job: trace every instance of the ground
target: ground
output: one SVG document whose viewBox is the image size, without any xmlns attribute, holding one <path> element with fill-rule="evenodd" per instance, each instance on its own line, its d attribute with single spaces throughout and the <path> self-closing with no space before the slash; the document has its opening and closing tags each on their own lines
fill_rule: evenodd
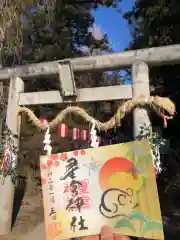
<svg viewBox="0 0 180 240">
<path fill-rule="evenodd" d="M 41 192 L 39 188 L 37 188 L 35 193 L 35 191 L 32 192 L 32 188 L 26 191 L 24 196 L 17 216 L 12 229 L 12 232 L 6 236 L 0 236 L 0 240 L 28 240 L 33 239 L 33 230 L 35 231 L 36 229 L 36 235 L 35 233 L 34 239 L 43 240 L 45 240 L 45 233 L 43 227 L 44 216 L 43 215 L 43 207 L 42 196 Z M 19 205 L 21 201 L 18 202 L 18 197 L 17 195 L 16 202 L 17 200 L 17 205 Z M 19 201 L 21 197 L 21 192 L 19 195 Z M 38 230 L 39 227 L 39 232 Z"/>
</svg>

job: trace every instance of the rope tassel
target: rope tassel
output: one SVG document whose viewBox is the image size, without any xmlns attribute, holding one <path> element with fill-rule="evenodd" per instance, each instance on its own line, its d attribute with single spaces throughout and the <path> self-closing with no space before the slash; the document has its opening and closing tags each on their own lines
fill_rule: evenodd
<svg viewBox="0 0 180 240">
<path fill-rule="evenodd" d="M 167 128 L 167 116 L 166 116 L 163 114 L 162 113 L 163 123 L 164 128 Z"/>
</svg>

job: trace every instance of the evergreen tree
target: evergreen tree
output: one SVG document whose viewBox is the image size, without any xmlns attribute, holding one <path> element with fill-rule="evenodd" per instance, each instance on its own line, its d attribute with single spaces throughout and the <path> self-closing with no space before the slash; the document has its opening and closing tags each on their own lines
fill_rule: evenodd
<svg viewBox="0 0 180 240">
<path fill-rule="evenodd" d="M 126 13 L 125 17 L 128 21 L 132 35 L 132 41 L 129 45 L 128 49 L 137 49 L 149 47 L 163 46 L 172 44 L 176 44 L 180 43 L 180 36 L 178 28 L 180 21 L 179 12 L 180 14 L 180 2 L 171 0 L 137 0 L 132 9 L 132 10 Z M 164 66 L 160 68 L 155 68 L 151 69 L 151 83 L 155 88 L 159 89 L 159 87 L 163 88 L 163 94 L 169 95 L 173 98 L 176 98 L 175 93 L 175 89 L 177 93 L 177 85 L 179 78 L 178 70 L 179 66 Z M 172 84 L 172 79 L 173 77 L 174 84 Z"/>
<path fill-rule="evenodd" d="M 151 84 L 155 90 L 154 94 L 169 96 L 173 101 L 174 99 L 177 109 L 177 116 L 174 120 L 169 122 L 168 129 L 163 131 L 164 135 L 169 137 L 173 146 L 178 145 L 175 147 L 176 151 L 172 149 L 169 154 L 163 157 L 163 170 L 158 179 L 158 185 L 161 203 L 162 213 L 164 221 L 166 239 L 179 239 L 178 235 L 172 234 L 179 229 L 179 210 L 180 206 L 177 200 L 179 197 L 180 192 L 179 185 L 180 158 L 178 154 L 179 138 L 179 124 L 180 120 L 179 118 L 180 108 L 179 102 L 180 102 L 179 65 L 175 65 L 173 66 L 169 66 L 155 67 L 150 69 L 150 78 Z M 180 2 L 172 0 L 137 0 L 131 11 L 127 12 L 125 16 L 129 24 L 132 35 L 132 41 L 127 49 L 136 49 L 168 45 L 173 44 L 180 44 L 180 38 L 179 28 L 180 18 Z"/>
<path fill-rule="evenodd" d="M 83 54 L 81 50 L 83 46 L 89 46 L 91 42 L 93 47 L 99 47 L 102 49 L 107 49 L 107 39 L 106 35 L 100 42 L 94 40 L 88 30 L 92 25 L 94 21 L 92 14 L 92 9 L 103 6 L 110 7 L 117 7 L 120 0 L 95 0 L 87 1 L 43 0 L 24 0 L 16 2 L 12 0 L 6 1 L 3 0 L 0 4 L 0 9 L 1 13 L 0 20 L 0 41 L 4 43 L 4 55 L 5 59 L 4 63 L 9 65 L 13 64 L 22 63 L 22 60 L 30 62 L 35 61 L 35 62 L 39 61 L 65 58 L 80 55 L 78 54 Z M 12 57 L 16 57 L 16 62 L 12 61 Z"/>
<path fill-rule="evenodd" d="M 114 0 L 102 0 L 98 1 L 94 0 L 90 1 L 73 1 L 61 0 L 33 1 L 29 0 L 29 2 L 21 7 L 22 11 L 20 12 L 23 17 L 23 26 L 19 30 L 22 38 L 16 39 L 11 46 L 5 37 L 4 46 L 4 65 L 11 66 L 14 64 L 20 64 L 35 63 L 45 61 L 49 61 L 75 57 L 95 54 L 97 50 L 102 53 L 112 50 L 109 47 L 108 38 L 106 34 L 98 39 L 95 38 L 91 29 L 94 23 L 94 19 L 92 13 L 92 9 L 102 6 L 112 6 L 117 7 L 114 5 L 120 1 Z M 114 80 L 118 84 L 122 83 L 118 79 L 119 75 L 112 75 L 108 79 L 107 75 L 100 71 L 95 72 L 89 72 L 77 74 L 75 75 L 76 85 L 78 88 L 91 87 L 96 87 L 106 85 L 112 85 Z M 25 91 L 33 92 L 59 89 L 59 84 L 56 77 L 48 76 L 46 78 L 40 79 L 34 79 L 25 83 Z M 37 106 L 32 109 L 38 117 L 43 116 L 48 118 L 48 120 L 55 117 L 64 106 L 56 105 L 52 106 Z M 97 103 L 91 103 L 87 111 L 95 117 L 103 119 L 103 112 L 104 105 Z M 78 122 L 77 117 L 73 117 L 73 121 Z M 87 109 L 87 105 L 83 104 L 81 106 Z M 18 45 L 20 39 L 21 39 L 22 45 Z M 12 34 L 9 31 L 9 36 Z"/>
<path fill-rule="evenodd" d="M 93 27 L 94 21 L 92 14 L 93 9 L 101 6 L 112 7 L 117 7 L 119 0 L 106 0 L 78 1 L 52 0 L 36 1 L 28 0 L 24 2 L 22 1 L 19 12 L 23 17 L 23 24 L 18 26 L 23 26 L 18 30 L 21 34 L 21 39 L 22 45 L 19 44 L 20 38 L 10 44 L 7 38 L 5 39 L 4 50 L 4 55 L 3 59 L 4 65 L 9 66 L 16 64 L 23 64 L 62 59 L 93 54 L 98 48 L 102 53 L 105 51 L 111 51 L 108 42 L 108 38 L 106 34 L 100 39 L 96 39 L 90 30 Z M 93 73 L 88 73 L 76 74 L 75 78 L 77 87 L 93 87 L 105 85 L 105 81 L 104 74 L 100 72 Z M 26 85 L 26 89 L 29 91 L 33 91 L 53 89 L 59 89 L 58 82 L 52 79 L 47 78 L 42 81 L 29 81 Z M 12 36 L 11 29 L 9 29 L 9 36 Z M 18 20 L 20 24 L 20 18 Z M 111 84 L 112 81 L 108 83 Z"/>
<path fill-rule="evenodd" d="M 26 27 L 24 30 L 23 63 L 32 62 L 52 61 L 52 60 L 76 57 L 81 56 L 86 56 L 98 54 L 110 51 L 112 51 L 108 42 L 108 37 L 105 33 L 100 39 L 95 38 L 91 29 L 95 22 L 92 13 L 93 8 L 104 6 L 108 7 L 112 6 L 116 7 L 115 4 L 116 1 L 89 1 L 88 3 L 84 1 L 76 3 L 61 0 L 55 2 L 54 9 L 49 18 L 49 11 L 46 11 L 46 7 L 43 2 L 42 6 L 37 6 L 33 10 L 26 12 L 27 21 L 26 22 Z M 115 84 L 119 84 L 122 82 L 112 77 L 108 79 L 102 71 L 97 71 L 95 72 L 79 73 L 75 75 L 76 85 L 78 88 L 91 87 L 96 87 Z M 27 87 L 28 91 L 33 91 L 53 89 L 58 89 L 59 87 L 57 81 L 52 81 L 52 78 L 47 78 L 41 81 L 28 82 Z M 93 103 L 89 109 L 90 113 L 97 114 L 94 116 L 102 116 L 103 109 L 103 105 L 98 103 Z M 42 111 L 46 111 L 45 107 Z"/>
</svg>

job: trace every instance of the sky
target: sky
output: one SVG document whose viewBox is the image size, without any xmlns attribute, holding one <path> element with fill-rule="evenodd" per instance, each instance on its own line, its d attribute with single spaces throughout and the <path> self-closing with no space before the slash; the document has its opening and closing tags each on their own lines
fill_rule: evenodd
<svg viewBox="0 0 180 240">
<path fill-rule="evenodd" d="M 128 21 L 124 20 L 121 14 L 116 11 L 118 10 L 111 8 L 100 8 L 96 10 L 95 9 L 94 14 L 96 27 L 96 31 L 100 33 L 107 33 L 109 40 L 110 44 L 114 51 L 118 52 L 119 51 L 123 51 L 128 45 L 131 39 L 131 37 L 127 22 Z M 130 10 L 133 4 L 133 0 L 123 0 L 120 4 L 120 10 L 123 12 Z"/>
</svg>

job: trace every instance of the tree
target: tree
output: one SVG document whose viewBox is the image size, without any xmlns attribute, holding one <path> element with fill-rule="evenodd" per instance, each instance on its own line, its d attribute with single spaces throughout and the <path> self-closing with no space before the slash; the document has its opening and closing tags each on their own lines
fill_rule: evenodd
<svg viewBox="0 0 180 240">
<path fill-rule="evenodd" d="M 47 43 L 46 45 L 50 44 L 50 39 L 56 29 L 59 34 L 58 39 L 54 39 L 56 44 L 53 49 L 59 45 L 59 37 L 66 37 L 66 44 L 71 37 L 71 44 L 70 49 L 76 52 L 80 51 L 81 44 L 87 44 L 91 37 L 87 31 L 94 21 L 91 11 L 93 9 L 101 6 L 112 7 L 117 7 L 120 1 L 121 0 L 110 0 L 72 1 L 74 2 L 62 0 L 57 1 L 55 0 L 21 0 L 17 1 L 11 0 L 5 1 L 3 0 L 0 4 L 0 10 L 1 14 L 0 19 L 0 41 L 3 42 L 5 55 L 22 59 L 22 49 L 24 48 L 24 44 L 30 40 L 34 42 L 37 35 L 30 39 L 24 38 L 24 36 L 31 32 L 31 34 L 37 32 L 37 28 L 40 28 L 38 37 L 46 39 Z M 38 60 L 38 56 L 42 58 L 50 54 L 51 49 L 50 47 L 45 50 L 49 52 L 42 56 L 42 51 L 38 54 L 36 53 L 36 61 Z M 57 52 L 52 51 L 51 56 L 54 59 L 57 54 L 59 58 L 59 47 Z M 32 51 L 39 45 L 37 41 Z M 69 46 L 65 44 L 65 50 L 67 50 Z M 60 56 L 64 56 L 63 55 L 62 48 Z M 30 57 L 28 52 L 26 55 Z M 30 59 L 25 59 L 32 61 L 31 57 Z M 12 60 L 9 60 L 9 65 Z M 19 63 L 16 59 L 16 64 Z M 41 44 L 40 49 L 43 48 Z M 84 31 L 80 30 L 84 29 Z"/>
<path fill-rule="evenodd" d="M 163 156 L 163 171 L 158 180 L 159 194 L 160 194 L 162 213 L 164 218 L 165 230 L 168 231 L 167 236 L 171 239 L 176 239 L 175 236 L 169 235 L 175 230 L 179 229 L 178 223 L 180 219 L 179 218 L 178 210 L 180 206 L 176 201 L 176 198 L 179 198 L 179 183 L 180 159 L 178 153 L 177 146 L 179 146 L 179 130 L 178 128 L 180 119 L 179 114 L 180 89 L 179 78 L 179 65 L 172 66 L 164 66 L 150 69 L 150 81 L 156 92 L 156 94 L 169 96 L 173 100 L 175 101 L 177 109 L 177 117 L 169 123 L 168 129 L 163 131 L 164 135 L 170 138 L 173 145 L 176 151 L 172 149 L 169 155 Z M 149 47 L 162 46 L 180 43 L 179 22 L 180 24 L 180 2 L 172 0 L 137 0 L 131 11 L 127 12 L 125 16 L 129 24 L 132 35 L 132 41 L 127 49 L 137 49 Z"/>
<path fill-rule="evenodd" d="M 112 50 L 109 47 L 107 34 L 100 39 L 96 39 L 91 31 L 94 21 L 92 14 L 92 10 L 94 7 L 105 6 L 112 6 L 116 1 L 97 1 L 93 0 L 88 2 L 84 1 L 76 3 L 73 1 L 61 0 L 55 1 L 42 1 L 29 1 L 27 4 L 21 5 L 19 12 L 23 18 L 23 27 L 19 30 L 21 34 L 19 38 L 9 47 L 7 39 L 4 42 L 4 65 L 12 66 L 12 64 L 20 64 L 35 63 L 45 61 L 50 61 L 58 59 L 70 58 L 80 56 L 95 54 L 96 50 L 103 52 Z M 92 73 L 83 73 L 75 75 L 76 83 L 77 87 L 93 87 L 105 85 L 111 85 L 114 80 L 118 84 L 118 75 L 111 77 L 111 81 L 109 81 L 103 72 L 94 72 Z M 56 81 L 53 81 L 53 77 L 48 77 L 40 81 L 35 79 L 26 83 L 25 88 L 26 91 L 41 91 L 59 89 L 59 85 L 56 76 Z M 59 106 L 55 105 L 56 106 L 37 106 L 33 109 L 38 117 L 43 115 L 50 118 L 56 116 Z M 89 110 L 95 116 L 103 115 L 103 107 L 96 103 L 90 105 Z M 22 45 L 19 45 L 18 51 L 15 51 L 16 47 L 15 45 L 19 43 L 19 39 L 21 39 Z M 27 161 L 23 159 L 27 166 Z M 24 139 L 25 142 L 28 139 Z"/>
<path fill-rule="evenodd" d="M 108 42 L 108 38 L 106 34 L 100 39 L 96 39 L 90 30 L 93 27 L 94 19 L 92 15 L 92 9 L 102 6 L 115 7 L 119 4 L 119 0 L 106 0 L 77 1 L 77 2 L 61 0 L 57 1 L 53 0 L 42 1 L 25 0 L 27 1 L 20 1 L 16 4 L 12 1 L 12 8 L 10 5 L 6 5 L 7 13 L 9 10 L 9 14 L 6 20 L 7 20 L 2 27 L 3 31 L 7 33 L 8 36 L 14 37 L 14 41 L 9 41 L 9 37 L 5 38 L 3 51 L 4 49 L 3 61 L 4 65 L 9 66 L 13 64 L 23 64 L 35 62 L 48 61 L 79 56 L 90 55 L 98 49 L 103 53 L 105 51 L 111 51 Z M 111 81 L 107 82 L 107 77 L 101 72 L 92 73 L 78 74 L 75 75 L 77 87 L 92 87 L 110 84 L 114 81 L 118 84 L 117 79 L 119 75 L 116 75 L 116 79 L 111 77 Z M 33 91 L 55 89 L 59 89 L 58 82 L 48 78 L 38 81 L 28 82 L 25 87 L 29 91 Z M 13 35 L 13 24 L 9 29 L 7 26 L 8 19 L 15 19 L 14 15 L 16 16 L 15 27 L 19 33 L 19 35 Z M 46 107 L 42 109 L 45 111 Z"/>
<path fill-rule="evenodd" d="M 162 46 L 180 43 L 180 36 L 178 28 L 180 21 L 179 12 L 180 14 L 180 2 L 171 0 L 172 1 L 160 0 L 154 0 L 150 1 L 140 0 L 135 2 L 135 4 L 131 11 L 127 12 L 125 16 L 129 24 L 132 35 L 132 41 L 129 45 L 128 49 L 137 49 L 149 47 Z M 156 94 L 164 95 L 168 95 L 171 99 L 175 101 L 178 113 L 180 108 L 179 101 L 179 94 L 180 90 L 179 77 L 179 68 L 178 64 L 173 66 L 164 66 L 156 68 L 151 68 L 150 74 L 150 78 L 151 84 L 155 90 Z M 177 125 L 179 121 L 179 113 L 178 116 L 178 121 L 171 122 L 167 131 L 166 132 L 169 136 L 173 137 L 173 141 L 178 141 L 179 135 L 179 129 L 177 132 Z"/>
<path fill-rule="evenodd" d="M 60 0 L 62 1 L 56 1 L 49 17 L 49 10 L 46 10 L 48 6 L 44 5 L 37 5 L 31 10 L 27 9 L 25 14 L 26 18 L 26 22 L 23 34 L 24 34 L 22 57 L 23 63 L 49 61 L 60 59 L 96 54 L 97 51 L 102 54 L 106 51 L 111 51 L 108 41 L 108 37 L 105 33 L 100 40 L 94 37 L 92 29 L 94 23 L 94 19 L 92 15 L 92 10 L 94 7 L 105 6 L 115 6 L 119 1 L 98 1 L 80 2 L 76 3 Z M 77 87 L 96 87 L 106 85 L 112 85 L 115 79 L 111 77 L 111 81 L 108 81 L 103 72 L 90 72 L 86 73 L 75 74 L 76 83 Z M 27 87 L 29 91 L 33 91 L 53 89 L 59 89 L 58 82 L 48 78 L 41 81 L 28 82 Z M 94 109 L 99 109 L 98 104 L 92 104 L 93 108 Z M 117 78 L 116 76 L 116 84 L 118 84 Z M 44 111 L 47 108 L 43 108 Z"/>
</svg>

